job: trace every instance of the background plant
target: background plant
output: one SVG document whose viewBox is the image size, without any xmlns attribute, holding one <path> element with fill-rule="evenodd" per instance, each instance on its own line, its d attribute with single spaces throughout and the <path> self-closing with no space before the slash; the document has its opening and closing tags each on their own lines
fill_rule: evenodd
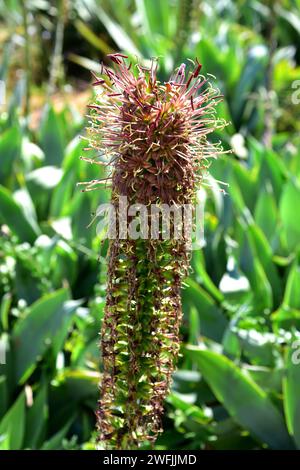
<svg viewBox="0 0 300 470">
<path fill-rule="evenodd" d="M 186 1 L 157 2 L 144 0 L 87 1 L 49 3 L 31 0 L 26 2 L 30 72 L 30 83 L 26 89 L 26 36 L 21 2 L 5 1 L 1 3 L 1 56 L 0 79 L 7 81 L 7 104 L 1 107 L 0 130 L 0 209 L 1 231 L 0 251 L 1 341 L 7 345 L 7 364 L 0 367 L 0 447 L 6 449 L 29 448 L 57 449 L 92 448 L 100 371 L 97 344 L 104 303 L 106 278 L 105 245 L 101 247 L 93 226 L 87 229 L 97 205 L 108 200 L 106 191 L 81 194 L 75 187 L 76 182 L 99 178 L 99 171 L 79 160 L 85 143 L 78 138 L 84 127 L 85 104 L 89 99 L 89 69 L 98 70 L 99 60 L 106 54 L 120 49 L 139 57 L 164 56 L 159 73 L 162 80 L 183 58 L 197 56 L 203 65 L 203 72 L 217 75 L 216 83 L 226 97 L 218 114 L 232 123 L 215 139 L 220 138 L 225 148 L 233 147 L 234 155 L 212 163 L 209 187 L 204 184 L 198 196 L 205 200 L 206 247 L 195 252 L 192 261 L 193 270 L 182 293 L 184 317 L 181 331 L 183 346 L 172 390 L 166 401 L 165 430 L 155 448 L 213 449 L 300 448 L 298 388 L 300 381 L 300 369 L 291 359 L 300 328 L 299 253 L 300 232 L 296 214 L 300 203 L 299 107 L 291 103 L 292 83 L 299 78 L 299 1 L 278 1 L 273 8 L 276 20 L 272 27 L 276 44 L 270 69 L 270 5 L 265 2 L 228 1 L 224 2 Z M 57 13 L 62 4 L 64 9 L 62 61 L 54 89 L 49 92 L 49 78 L 58 20 Z M 271 142 L 264 144 L 271 96 Z M 226 197 L 219 189 L 219 180 L 229 183 Z M 265 79 L 271 69 L 271 86 Z"/>
</svg>

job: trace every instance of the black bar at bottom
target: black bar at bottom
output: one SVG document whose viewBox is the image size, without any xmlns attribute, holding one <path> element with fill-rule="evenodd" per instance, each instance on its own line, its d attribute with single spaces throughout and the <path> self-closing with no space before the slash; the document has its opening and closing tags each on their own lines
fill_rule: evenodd
<svg viewBox="0 0 300 470">
<path fill-rule="evenodd" d="M 70 465 L 74 462 L 75 466 L 82 465 L 85 470 L 89 464 L 96 465 L 101 465 L 101 468 L 111 467 L 116 467 L 131 468 L 135 469 L 143 467 L 151 468 L 152 465 L 173 468 L 177 468 L 189 466 L 193 468 L 207 464 L 224 464 L 228 463 L 231 465 L 237 464 L 240 468 L 246 461 L 248 465 L 252 463 L 266 464 L 279 463 L 288 464 L 298 461 L 299 455 L 297 451 L 237 451 L 207 451 L 200 450 L 196 451 L 0 451 L 0 465 L 1 469 L 9 468 L 16 463 L 21 464 L 30 464 L 39 463 L 53 464 L 57 463 Z"/>
</svg>

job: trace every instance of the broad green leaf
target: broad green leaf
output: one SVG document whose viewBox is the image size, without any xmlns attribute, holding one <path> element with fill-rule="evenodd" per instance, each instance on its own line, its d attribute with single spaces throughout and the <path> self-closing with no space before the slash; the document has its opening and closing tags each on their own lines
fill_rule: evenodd
<svg viewBox="0 0 300 470">
<path fill-rule="evenodd" d="M 26 184 L 31 196 L 32 200 L 35 201 L 35 208 L 38 214 L 40 220 L 44 220 L 48 219 L 49 207 L 53 191 L 59 184 L 63 176 L 63 170 L 54 166 L 45 166 L 34 170 L 26 175 Z"/>
<path fill-rule="evenodd" d="M 173 6 L 167 3 L 169 2 L 164 2 L 149 0 L 136 0 L 137 10 L 140 14 L 141 20 L 145 29 L 145 33 L 150 36 L 157 33 L 166 37 L 168 37 L 170 30 L 172 26 L 172 13 L 170 16 L 170 8 Z M 173 27 L 172 29 L 174 34 L 175 32 Z"/>
<path fill-rule="evenodd" d="M 21 140 L 21 135 L 20 130 L 16 127 L 11 127 L 2 134 L 0 134 L 0 153 L 1 157 L 0 174 L 0 183 L 4 184 L 8 178 L 8 177 L 12 175 L 12 171 L 13 165 L 15 161 L 19 156 L 20 152 Z"/>
<path fill-rule="evenodd" d="M 277 366 L 273 368 L 270 368 L 262 366 L 248 365 L 250 366 L 245 366 L 246 371 L 248 372 L 251 377 L 262 389 L 268 393 L 276 393 L 281 394 L 282 390 L 282 381 L 284 374 L 283 368 Z"/>
<path fill-rule="evenodd" d="M 173 391 L 166 399 L 167 403 L 171 404 L 176 410 L 180 410 L 185 414 L 187 418 L 191 419 L 201 424 L 207 424 L 210 420 L 208 416 L 204 413 L 202 409 L 197 406 L 187 402 L 184 394 L 180 394 Z"/>
<path fill-rule="evenodd" d="M 89 407 L 93 413 L 96 408 L 98 395 L 98 385 L 100 380 L 100 376 L 98 372 L 90 371 L 82 369 L 71 370 L 65 369 L 57 376 L 56 385 L 49 390 L 49 413 L 50 427 L 54 432 L 58 429 L 64 426 L 64 424 L 74 417 L 78 412 L 79 407 Z"/>
<path fill-rule="evenodd" d="M 28 263 L 28 259 L 21 256 L 16 259 L 15 270 L 15 293 L 19 299 L 23 299 L 29 305 L 39 299 L 42 294 L 42 280 L 41 282 L 37 279 L 37 275 L 33 263 Z"/>
<path fill-rule="evenodd" d="M 14 328 L 12 336 L 14 367 L 15 378 L 17 382 L 24 383 L 31 374 L 37 365 L 37 361 L 43 357 L 47 350 L 51 349 L 54 358 L 59 351 L 66 335 L 73 315 L 80 302 L 69 300 L 69 293 L 67 289 L 61 289 L 45 296 L 34 303 L 30 308 L 28 314 L 17 322 Z"/>
<path fill-rule="evenodd" d="M 272 289 L 264 270 L 262 266 L 257 259 L 254 259 L 254 266 L 253 275 L 250 276 L 250 284 L 252 280 L 252 286 L 254 290 L 254 296 L 255 300 L 260 307 L 267 310 L 271 310 L 273 305 L 272 294 Z"/>
<path fill-rule="evenodd" d="M 0 451 L 1 451 L 5 450 L 6 451 L 10 450 L 9 441 L 9 436 L 7 434 L 4 434 L 0 435 Z"/>
<path fill-rule="evenodd" d="M 92 218 L 91 217 L 93 210 L 91 206 L 91 202 L 92 198 L 83 197 L 84 193 L 78 193 L 73 200 L 71 205 L 69 206 L 69 210 L 72 215 L 72 230 L 73 236 L 75 240 L 84 240 L 84 244 L 89 247 L 92 243 L 92 239 L 95 232 L 95 227 L 87 228 L 91 222 Z"/>
<path fill-rule="evenodd" d="M 19 397 L 6 414 L 2 419 L 0 423 L 0 435 L 7 435 L 9 446 L 9 450 L 18 450 L 22 448 L 23 440 L 24 436 L 25 422 L 25 394 L 21 393 Z"/>
<path fill-rule="evenodd" d="M 231 319 L 230 323 L 224 335 L 222 340 L 223 350 L 224 354 L 233 359 L 240 359 L 242 352 L 241 344 L 240 343 L 234 331 L 236 329 L 234 328 L 235 320 Z"/>
<path fill-rule="evenodd" d="M 1 375 L 0 378 L 0 422 L 6 411 L 8 403 L 7 383 L 6 377 L 3 375 Z"/>
<path fill-rule="evenodd" d="M 223 295 L 210 278 L 208 274 L 204 265 L 204 257 L 202 251 L 196 249 L 193 253 L 192 262 L 192 266 L 195 272 L 194 277 L 196 277 L 197 282 L 205 288 L 211 296 L 215 298 L 218 302 L 222 302 L 224 299 Z"/>
<path fill-rule="evenodd" d="M 253 238 L 249 235 L 249 231 L 252 224 L 244 226 L 243 238 L 239 248 L 240 267 L 249 280 L 252 290 L 254 302 L 257 309 L 262 311 L 267 310 L 271 310 L 273 305 L 273 301 L 272 288 L 266 274 L 261 262 L 260 257 L 256 249 Z"/>
<path fill-rule="evenodd" d="M 278 355 L 278 346 L 277 348 L 277 356 L 276 354 L 276 337 L 274 334 L 266 332 L 267 333 L 261 333 L 255 330 L 251 329 L 248 330 L 244 329 L 234 328 L 233 330 L 240 343 L 242 351 L 245 357 L 249 358 L 251 364 L 256 365 L 270 366 L 274 367 L 276 366 L 275 359 Z"/>
<path fill-rule="evenodd" d="M 221 341 L 224 332 L 227 325 L 227 321 L 222 312 L 207 292 L 204 291 L 196 282 L 191 279 L 186 280 L 187 287 L 184 288 L 182 293 L 183 297 L 183 302 L 184 308 L 187 306 L 195 307 L 198 313 L 200 324 L 200 334 L 217 341 Z"/>
<path fill-rule="evenodd" d="M 1 302 L 0 309 L 0 332 L 2 331 L 1 330 L 6 331 L 8 330 L 8 321 L 9 311 L 11 304 L 12 300 L 12 296 L 11 293 L 7 293 L 3 295 Z"/>
<path fill-rule="evenodd" d="M 274 152 L 268 149 L 268 151 L 262 144 L 261 148 L 262 154 L 262 162 L 259 175 L 260 179 L 260 183 L 263 187 L 266 181 L 271 182 L 273 191 L 278 204 L 285 178 L 288 177 L 287 172 L 280 156 Z"/>
<path fill-rule="evenodd" d="M 40 388 L 37 394 L 35 395 L 32 406 L 28 410 L 26 416 L 26 422 L 24 442 L 24 448 L 37 449 L 40 442 L 44 437 L 48 415 L 47 392 L 47 387 L 46 383 L 42 383 Z"/>
<path fill-rule="evenodd" d="M 201 62 L 203 65 L 203 69 L 206 74 L 209 71 L 217 76 L 222 72 L 227 72 L 226 68 L 222 66 L 222 60 L 217 46 L 211 41 L 207 37 L 202 37 L 197 46 L 196 52 L 198 57 L 201 57 Z"/>
<path fill-rule="evenodd" d="M 300 267 L 298 263 L 294 263 L 290 270 L 288 278 L 284 295 L 283 304 L 284 307 L 287 307 L 300 310 Z"/>
<path fill-rule="evenodd" d="M 290 6 L 289 4 L 286 5 L 289 5 L 288 9 L 281 8 L 281 3 L 278 4 L 276 11 L 277 15 L 287 21 L 287 23 L 295 29 L 299 36 L 300 34 L 300 19 L 299 10 L 295 7 L 293 11 L 292 8 L 292 1 Z M 282 5 L 284 5 L 283 1 Z"/>
<path fill-rule="evenodd" d="M 198 312 L 196 308 L 195 307 L 191 307 L 189 314 L 189 332 L 188 343 L 197 345 L 199 340 L 200 332 L 200 320 Z"/>
<path fill-rule="evenodd" d="M 298 449 L 300 449 L 300 402 L 299 398 L 300 382 L 300 340 L 294 337 L 288 350 L 286 356 L 286 373 L 283 381 L 284 403 L 286 418 L 289 431 L 293 437 Z"/>
<path fill-rule="evenodd" d="M 205 237 L 207 242 L 204 248 L 205 262 L 206 269 L 211 279 L 217 287 L 220 282 L 226 270 L 228 259 L 228 253 L 226 243 L 226 236 L 224 230 L 222 226 L 215 226 L 216 221 L 213 217 L 206 219 L 206 228 Z"/>
<path fill-rule="evenodd" d="M 243 213 L 245 206 L 245 204 L 241 190 L 239 186 L 233 173 L 230 173 L 228 182 L 229 186 L 228 190 L 231 198 L 232 198 L 234 205 L 234 210 L 238 213 Z"/>
<path fill-rule="evenodd" d="M 232 417 L 243 427 L 250 432 L 262 442 L 267 444 L 273 449 L 289 449 L 293 447 L 290 439 L 282 416 L 279 411 L 261 388 L 247 375 L 236 365 L 226 357 L 214 352 L 200 349 L 199 347 L 189 346 L 187 352 L 197 363 L 204 378 L 210 386 L 215 394 L 217 399 L 221 402 Z"/>
<path fill-rule="evenodd" d="M 43 150 L 45 154 L 45 165 L 60 166 L 62 162 L 64 153 L 64 140 L 62 130 L 59 121 L 58 116 L 55 112 L 52 106 L 47 105 L 44 110 L 42 118 L 41 128 L 40 133 L 40 143 Z"/>
<path fill-rule="evenodd" d="M 57 378 L 57 387 L 53 391 L 53 396 L 58 396 L 60 392 L 58 385 L 59 384 L 63 393 L 57 401 L 64 400 L 65 404 L 76 403 L 82 403 L 88 399 L 96 396 L 100 377 L 98 372 L 81 369 L 71 370 L 65 369 Z"/>
<path fill-rule="evenodd" d="M 257 224 L 260 227 L 267 239 L 272 240 L 278 223 L 278 213 L 273 193 L 272 192 L 272 188 L 269 184 L 267 187 L 261 191 L 255 207 L 255 213 L 254 217 Z"/>
<path fill-rule="evenodd" d="M 241 122 L 243 117 L 248 100 L 249 93 L 251 93 L 256 87 L 259 80 L 263 81 L 265 65 L 267 61 L 267 49 L 260 45 L 257 45 L 250 49 L 245 65 L 240 76 L 239 82 L 235 88 L 232 101 L 231 111 L 235 123 Z"/>
<path fill-rule="evenodd" d="M 60 239 L 54 248 L 51 263 L 53 263 L 53 278 L 52 276 L 53 285 L 59 287 L 61 286 L 66 278 L 71 286 L 75 282 L 78 267 L 76 263 L 77 263 L 77 255 L 67 243 Z"/>
<path fill-rule="evenodd" d="M 53 191 L 51 200 L 50 211 L 51 216 L 58 217 L 66 214 L 67 212 L 68 205 L 71 199 L 72 194 L 75 188 L 76 183 L 75 182 L 75 178 L 73 172 L 65 172 L 62 179 Z"/>
<path fill-rule="evenodd" d="M 235 180 L 241 193 L 247 207 L 252 212 L 256 202 L 257 192 L 257 186 L 256 182 L 257 178 L 256 174 L 251 169 L 246 167 L 243 163 L 239 163 L 234 161 L 232 166 Z"/>
<path fill-rule="evenodd" d="M 282 195 L 280 201 L 280 214 L 284 232 L 283 233 L 284 239 L 286 244 L 289 251 L 293 251 L 300 243 L 300 226 L 297 215 L 297 208 L 300 207 L 300 186 L 291 180 L 286 183 L 283 189 Z"/>
<path fill-rule="evenodd" d="M 62 443 L 63 440 L 67 434 L 72 423 L 73 419 L 72 419 L 54 435 L 51 438 L 45 442 L 41 448 L 41 450 L 60 450 L 63 448 Z"/>
<path fill-rule="evenodd" d="M 28 220 L 22 208 L 22 206 L 15 201 L 9 191 L 5 187 L 0 186 L 0 222 L 9 226 L 13 233 L 15 233 L 22 242 L 25 241 L 32 243 L 36 238 L 38 234 L 36 226 L 33 226 L 30 220 Z"/>
<path fill-rule="evenodd" d="M 63 169 L 64 171 L 63 176 L 54 189 L 51 200 L 50 214 L 56 217 L 65 213 L 69 202 L 70 202 L 72 195 L 76 189 L 76 183 L 80 180 L 78 175 L 79 169 L 80 157 L 83 153 L 83 147 L 86 145 L 82 139 L 74 138 L 69 144 L 66 149 L 63 164 Z"/>
<path fill-rule="evenodd" d="M 24 165 L 24 172 L 25 174 L 33 170 L 35 166 L 43 163 L 45 157 L 44 153 L 40 147 L 28 139 L 27 135 L 24 135 L 22 140 L 21 155 L 21 159 Z"/>
<path fill-rule="evenodd" d="M 271 288 L 272 288 L 273 299 L 276 306 L 279 305 L 282 295 L 282 283 L 275 265 L 273 259 L 272 250 L 267 239 L 259 227 L 254 223 L 249 223 L 248 228 L 247 235 L 252 249 L 253 255 L 259 260 L 267 278 Z"/>
<path fill-rule="evenodd" d="M 273 313 L 271 317 L 274 331 L 278 333 L 280 329 L 284 329 L 290 332 L 294 328 L 300 331 L 300 310 L 293 309 L 285 306 L 280 306 L 280 308 Z"/>
<path fill-rule="evenodd" d="M 19 204 L 23 211 L 26 218 L 30 223 L 30 224 L 34 229 L 37 234 L 41 233 L 39 226 L 38 227 L 37 217 L 34 205 L 32 200 L 28 192 L 25 188 L 16 191 L 13 196 L 14 196 L 15 201 Z"/>
</svg>

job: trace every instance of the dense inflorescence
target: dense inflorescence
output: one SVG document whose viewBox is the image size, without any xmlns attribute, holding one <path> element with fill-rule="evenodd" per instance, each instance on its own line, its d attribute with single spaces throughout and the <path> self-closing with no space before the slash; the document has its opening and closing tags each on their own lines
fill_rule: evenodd
<svg viewBox="0 0 300 470">
<path fill-rule="evenodd" d="M 117 229 L 117 235 L 110 240 L 106 307 L 101 336 L 103 372 L 98 413 L 99 447 L 110 449 L 128 449 L 135 448 L 146 442 L 154 442 L 161 429 L 161 419 L 164 399 L 170 387 L 171 378 L 179 351 L 179 330 L 182 314 L 180 290 L 182 280 L 188 271 L 190 246 L 186 236 L 164 238 L 161 229 L 156 237 L 132 239 L 121 236 Z M 160 83 L 157 78 L 157 63 L 153 60 L 149 68 L 137 64 L 133 70 L 122 53 L 109 56 L 115 65 L 114 70 L 105 66 L 94 84 L 99 90 L 95 104 L 91 105 L 90 147 L 101 150 L 106 156 L 111 167 L 111 176 L 104 180 L 96 180 L 86 183 L 86 190 L 92 190 L 110 179 L 112 191 L 111 201 L 118 215 L 120 195 L 127 198 L 129 205 L 138 204 L 161 206 L 165 204 L 179 206 L 193 203 L 208 157 L 214 157 L 221 151 L 218 146 L 208 142 L 207 135 L 225 124 L 215 119 L 215 106 L 221 97 L 200 74 L 201 66 L 197 61 L 186 77 L 185 64 L 181 65 L 167 83 Z M 151 214 L 146 222 L 151 225 Z M 128 218 L 127 223 L 132 222 L 133 216 Z M 171 225 L 176 224 L 173 217 Z"/>
</svg>

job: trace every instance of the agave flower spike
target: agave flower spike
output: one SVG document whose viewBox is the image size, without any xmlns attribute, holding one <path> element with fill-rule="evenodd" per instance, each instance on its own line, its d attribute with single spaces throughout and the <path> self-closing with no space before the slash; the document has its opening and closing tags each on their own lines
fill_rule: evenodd
<svg viewBox="0 0 300 470">
<path fill-rule="evenodd" d="M 99 437 L 99 448 L 114 449 L 134 449 L 146 443 L 153 443 L 161 431 L 161 417 L 163 413 L 164 400 L 169 390 L 180 347 L 179 332 L 182 317 L 181 294 L 182 281 L 188 272 L 190 255 L 190 244 L 186 234 L 179 238 L 175 237 L 176 223 L 175 216 L 171 216 L 171 236 L 165 239 L 161 226 L 153 236 L 151 229 L 155 215 L 151 213 L 146 220 L 146 232 L 152 236 L 136 238 L 120 236 L 120 231 L 109 241 L 107 295 L 105 313 L 101 334 L 101 346 L 103 373 L 100 386 L 101 392 L 97 414 Z M 216 129 L 224 126 L 224 122 L 215 118 L 215 107 L 222 97 L 200 73 L 202 66 L 197 60 L 192 70 L 187 74 L 185 64 L 181 65 L 166 83 L 161 83 L 157 78 L 157 63 L 154 59 L 148 68 L 137 64 L 135 68 L 128 64 L 125 54 L 109 54 L 114 67 L 103 66 L 101 77 L 95 76 L 96 100 L 90 107 L 91 124 L 89 129 L 90 147 L 104 150 L 109 156 L 111 163 L 111 203 L 120 218 L 120 198 L 126 197 L 129 205 L 143 205 L 147 208 L 154 206 L 159 209 L 166 205 L 180 207 L 194 204 L 196 192 L 203 179 L 203 172 L 210 157 L 215 158 L 222 150 L 219 145 L 208 142 L 208 135 Z M 104 181 L 99 179 L 86 184 L 86 190 L 93 190 Z M 135 220 L 132 214 L 126 221 L 127 227 Z M 160 213 L 159 220 L 164 219 Z"/>
</svg>

